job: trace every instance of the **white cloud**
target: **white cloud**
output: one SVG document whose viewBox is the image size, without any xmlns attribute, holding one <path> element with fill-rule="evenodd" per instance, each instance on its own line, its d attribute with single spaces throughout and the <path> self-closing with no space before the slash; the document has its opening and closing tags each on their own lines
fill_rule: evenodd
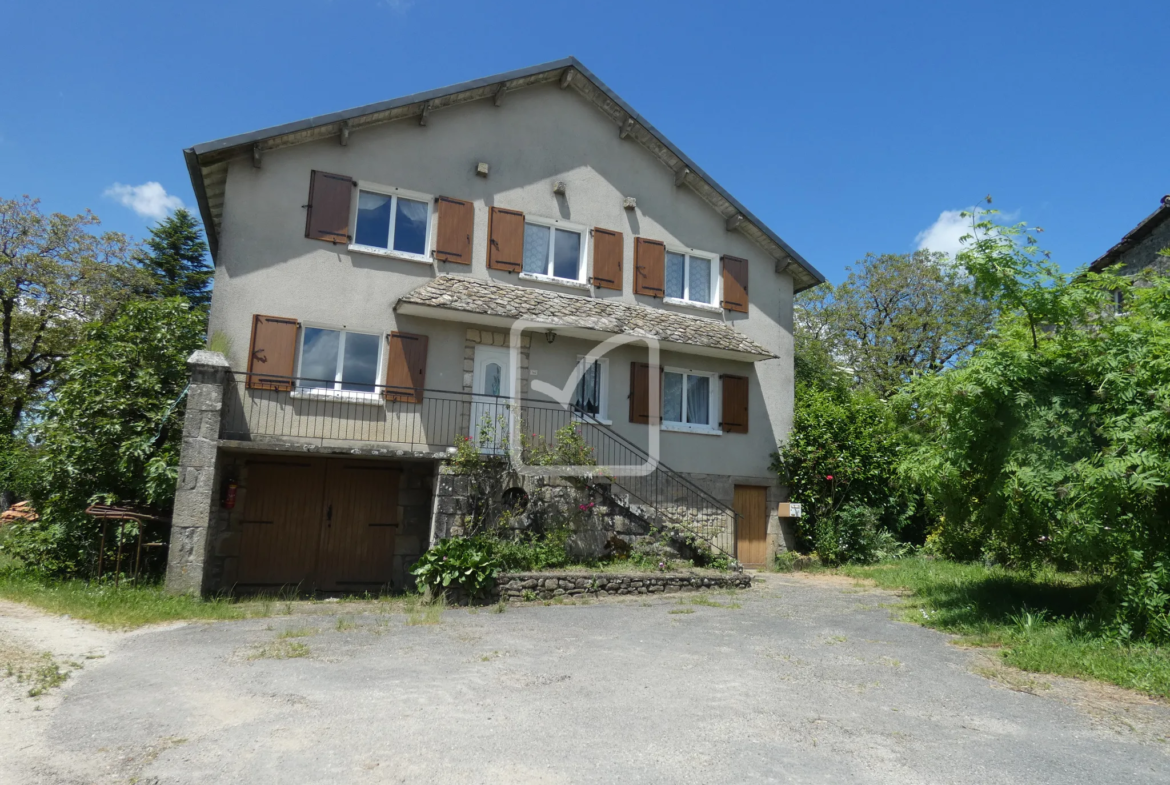
<svg viewBox="0 0 1170 785">
<path fill-rule="evenodd" d="M 183 203 L 177 196 L 169 195 L 160 183 L 153 181 L 134 186 L 115 183 L 104 192 L 104 196 L 115 199 L 141 216 L 159 221 L 165 219 L 169 213 L 183 207 Z"/>
<path fill-rule="evenodd" d="M 963 212 L 971 213 L 972 207 L 965 210 L 944 210 L 939 217 L 930 227 L 918 233 L 915 239 L 917 250 L 928 250 L 948 253 L 952 258 L 965 247 L 960 241 L 961 237 L 971 233 L 971 218 L 962 216 Z"/>
</svg>

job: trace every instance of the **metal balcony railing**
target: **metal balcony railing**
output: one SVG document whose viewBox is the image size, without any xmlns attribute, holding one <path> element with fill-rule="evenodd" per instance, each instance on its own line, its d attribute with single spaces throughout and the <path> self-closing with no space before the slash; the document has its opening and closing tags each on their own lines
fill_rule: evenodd
<svg viewBox="0 0 1170 785">
<path fill-rule="evenodd" d="M 692 481 L 649 455 L 646 451 L 589 415 L 555 402 L 426 389 L 420 402 L 387 399 L 382 385 L 366 385 L 360 389 L 336 390 L 332 381 L 295 378 L 273 385 L 271 375 L 263 378 L 267 388 L 248 387 L 246 372 L 227 376 L 220 437 L 225 440 L 303 444 L 350 449 L 358 447 L 382 453 L 443 454 L 470 438 L 483 452 L 505 453 L 506 434 L 515 430 L 531 443 L 555 444 L 557 430 L 572 424 L 588 446 L 594 465 L 618 469 L 609 476 L 594 475 L 586 479 L 590 486 L 654 527 L 679 529 L 733 559 L 735 555 L 736 512 Z"/>
</svg>

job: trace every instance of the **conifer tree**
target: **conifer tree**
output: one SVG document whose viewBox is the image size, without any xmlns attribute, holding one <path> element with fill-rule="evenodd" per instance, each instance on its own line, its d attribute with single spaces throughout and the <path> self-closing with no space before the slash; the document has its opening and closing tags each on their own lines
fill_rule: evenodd
<svg viewBox="0 0 1170 785">
<path fill-rule="evenodd" d="M 162 298 L 180 296 L 186 298 L 193 307 L 206 309 L 211 299 L 211 281 L 214 271 L 206 259 L 207 247 L 203 239 L 200 224 L 188 210 L 181 208 L 151 229 L 151 235 L 145 242 L 145 252 L 140 262 L 154 281 L 155 294 Z"/>
</svg>

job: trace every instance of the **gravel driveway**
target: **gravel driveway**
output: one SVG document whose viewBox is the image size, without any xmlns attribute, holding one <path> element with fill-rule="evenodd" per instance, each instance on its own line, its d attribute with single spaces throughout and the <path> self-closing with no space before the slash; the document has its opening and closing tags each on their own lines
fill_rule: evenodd
<svg viewBox="0 0 1170 785">
<path fill-rule="evenodd" d="M 294 617 L 184 626 L 128 636 L 74 675 L 45 711 L 51 712 L 17 753 L 28 781 L 50 783 L 280 783 L 898 783 L 1165 783 L 1170 781 L 1170 708 L 1120 691 L 989 668 L 986 655 L 958 649 L 939 633 L 891 620 L 892 595 L 822 578 L 768 575 L 764 585 L 734 596 L 713 593 L 703 605 L 692 594 L 569 605 L 509 607 L 505 613 L 448 609 L 437 626 L 409 626 L 403 613 L 380 615 L 366 606 L 305 604 Z"/>
</svg>

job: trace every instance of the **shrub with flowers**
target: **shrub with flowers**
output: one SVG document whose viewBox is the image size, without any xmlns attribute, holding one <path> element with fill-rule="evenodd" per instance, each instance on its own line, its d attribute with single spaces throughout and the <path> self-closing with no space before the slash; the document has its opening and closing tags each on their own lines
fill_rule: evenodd
<svg viewBox="0 0 1170 785">
<path fill-rule="evenodd" d="M 800 551 L 815 551 L 828 563 L 869 560 L 870 542 L 880 531 L 904 533 L 917 508 L 915 492 L 899 485 L 896 469 L 907 447 L 905 432 L 899 426 L 896 409 L 871 392 L 841 386 L 828 389 L 806 383 L 797 387 L 794 423 L 788 439 L 773 456 L 773 467 L 788 487 L 791 501 L 802 503 L 804 516 L 793 521 Z"/>
</svg>

